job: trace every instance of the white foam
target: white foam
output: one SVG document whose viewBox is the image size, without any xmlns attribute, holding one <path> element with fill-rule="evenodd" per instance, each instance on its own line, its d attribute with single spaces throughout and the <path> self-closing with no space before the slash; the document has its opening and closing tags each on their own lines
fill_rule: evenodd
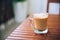
<svg viewBox="0 0 60 40">
<path fill-rule="evenodd" d="M 33 15 L 35 19 L 36 18 L 48 18 L 48 13 L 38 13 L 40 14 L 37 13 Z"/>
</svg>

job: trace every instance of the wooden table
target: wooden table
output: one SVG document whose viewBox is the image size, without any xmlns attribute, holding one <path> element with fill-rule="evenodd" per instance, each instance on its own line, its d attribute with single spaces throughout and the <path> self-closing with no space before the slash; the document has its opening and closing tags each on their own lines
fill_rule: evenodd
<svg viewBox="0 0 60 40">
<path fill-rule="evenodd" d="M 5 39 L 8 40 L 60 40 L 60 19 L 59 21 L 60 17 L 59 19 L 60 16 L 58 15 L 49 15 L 48 21 L 48 25 L 49 31 L 48 33 L 43 35 L 41 34 L 36 34 L 34 33 L 33 26 L 31 26 L 29 18 L 28 18 L 19 26 Z"/>
</svg>

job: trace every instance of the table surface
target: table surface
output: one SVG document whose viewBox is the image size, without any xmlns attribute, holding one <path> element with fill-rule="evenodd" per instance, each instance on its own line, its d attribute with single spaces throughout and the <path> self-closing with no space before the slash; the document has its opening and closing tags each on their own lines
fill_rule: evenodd
<svg viewBox="0 0 60 40">
<path fill-rule="evenodd" d="M 5 39 L 7 40 L 60 40 L 60 19 L 59 21 L 60 17 L 59 19 L 60 16 L 58 15 L 49 15 L 48 21 L 47 25 L 48 23 L 48 28 L 49 30 L 47 34 L 35 34 L 34 31 L 33 26 L 31 26 L 29 18 L 31 17 L 29 17 L 20 25 Z"/>
</svg>

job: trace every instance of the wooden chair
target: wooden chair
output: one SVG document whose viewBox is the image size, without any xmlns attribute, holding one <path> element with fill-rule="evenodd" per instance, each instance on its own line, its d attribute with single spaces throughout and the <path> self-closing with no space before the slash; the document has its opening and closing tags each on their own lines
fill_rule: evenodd
<svg viewBox="0 0 60 40">
<path fill-rule="evenodd" d="M 52 3 L 50 2 L 55 3 L 60 3 L 60 1 L 58 0 L 48 0 L 47 7 L 47 13 L 49 10 L 49 3 Z"/>
</svg>

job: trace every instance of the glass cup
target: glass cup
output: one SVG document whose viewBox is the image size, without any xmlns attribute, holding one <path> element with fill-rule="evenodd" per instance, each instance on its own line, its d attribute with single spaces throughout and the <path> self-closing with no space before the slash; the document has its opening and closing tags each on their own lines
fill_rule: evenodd
<svg viewBox="0 0 60 40">
<path fill-rule="evenodd" d="M 29 21 L 34 23 L 32 24 L 34 27 L 34 32 L 38 34 L 46 34 L 48 31 L 47 21 L 48 17 L 48 13 L 34 13 L 30 19 L 31 20 Z"/>
</svg>

